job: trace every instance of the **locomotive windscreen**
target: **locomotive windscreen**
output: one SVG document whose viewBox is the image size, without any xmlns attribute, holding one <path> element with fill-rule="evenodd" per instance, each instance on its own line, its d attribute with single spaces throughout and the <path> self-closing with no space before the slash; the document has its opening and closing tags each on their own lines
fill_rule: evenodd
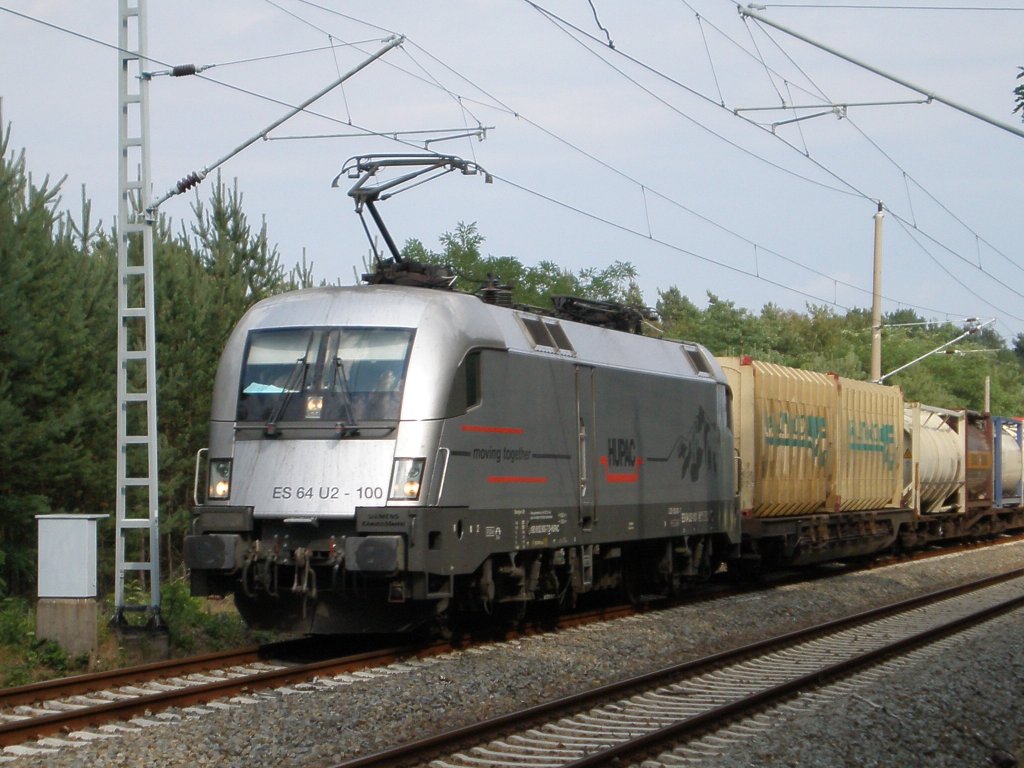
<svg viewBox="0 0 1024 768">
<path fill-rule="evenodd" d="M 236 417 L 238 421 L 274 424 L 284 422 L 322 423 L 354 425 L 369 421 L 396 421 L 399 417 L 402 392 L 413 334 L 413 330 L 382 328 L 288 328 L 255 330 L 250 333 L 242 370 Z"/>
</svg>

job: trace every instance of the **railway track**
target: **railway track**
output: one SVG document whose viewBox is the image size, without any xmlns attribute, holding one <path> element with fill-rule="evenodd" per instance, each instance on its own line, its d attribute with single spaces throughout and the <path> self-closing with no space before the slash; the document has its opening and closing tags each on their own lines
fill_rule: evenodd
<svg viewBox="0 0 1024 768">
<path fill-rule="evenodd" d="M 433 768 L 478 768 L 482 766 L 569 766 L 577 768 L 652 759 L 651 764 L 678 765 L 687 763 L 687 743 L 730 723 L 734 729 L 772 705 L 915 649 L 1010 610 L 1024 606 L 1024 568 L 959 587 L 948 589 L 665 669 L 340 764 L 338 768 L 428 764 Z M 750 720 L 753 731 L 766 727 L 763 721 Z"/>
<path fill-rule="evenodd" d="M 256 691 L 295 685 L 306 685 L 347 674 L 356 674 L 392 664 L 401 659 L 428 658 L 455 650 L 448 642 L 379 649 L 303 663 L 287 662 L 280 659 L 306 654 L 301 641 L 227 651 L 42 682 L 0 691 L 0 747 L 15 747 L 33 739 L 44 748 L 61 746 L 51 734 L 69 734 L 73 737 L 89 740 L 91 733 L 82 729 L 99 728 L 110 733 L 124 727 L 118 724 L 131 718 L 145 717 L 173 707 L 184 708 L 221 699 L 250 695 Z M 567 616 L 559 628 L 622 617 L 633 612 L 631 607 L 621 606 Z M 463 649 L 475 642 L 464 637 Z M 527 628 L 527 634 L 538 630 Z"/>
<path fill-rule="evenodd" d="M 283 645 L 236 650 L 38 683 L 0 691 L 0 746 L 7 747 L 35 739 L 45 743 L 48 736 L 57 733 L 81 734 L 83 729 L 97 727 L 118 728 L 108 724 L 174 707 L 186 707 L 268 688 L 303 683 L 320 676 L 341 674 L 389 664 L 408 653 L 408 649 L 391 648 L 306 663 L 285 663 L 268 657 L 285 654 L 287 646 Z M 420 652 L 429 654 L 430 648 Z"/>
<path fill-rule="evenodd" d="M 301 663 L 280 659 L 306 655 L 292 643 L 281 643 L 268 646 L 254 647 L 91 674 L 0 690 L 0 747 L 11 747 L 35 740 L 45 746 L 53 734 L 89 739 L 89 728 L 115 732 L 130 718 L 146 717 L 173 707 L 184 708 L 213 701 L 247 696 L 259 690 L 296 685 L 385 666 L 401 658 L 436 656 L 454 650 L 448 643 L 386 649 Z M 565 628 L 629 615 L 635 610 L 628 606 L 618 606 L 561 617 L 557 626 Z M 807 579 L 806 570 L 799 578 L 784 575 L 772 583 L 743 589 L 722 585 L 691 596 L 690 600 L 713 600 L 743 592 L 770 589 L 781 583 Z M 477 642 L 469 636 L 463 636 L 459 647 L 466 648 Z M 544 630 L 528 627 L 521 633 L 510 633 L 511 638 Z M 490 642 L 496 638 L 492 630 L 483 640 Z M 828 573 L 819 573 L 811 578 L 828 577 Z M 849 572 L 841 568 L 833 574 Z"/>
<path fill-rule="evenodd" d="M 266 653 L 259 646 L 211 653 L 185 659 L 166 660 L 142 665 L 39 682 L 0 690 L 0 719 L 12 708 L 79 695 L 86 695 L 95 691 L 120 685 L 133 685 L 162 678 L 199 673 L 222 667 L 230 667 L 261 662 Z"/>
</svg>

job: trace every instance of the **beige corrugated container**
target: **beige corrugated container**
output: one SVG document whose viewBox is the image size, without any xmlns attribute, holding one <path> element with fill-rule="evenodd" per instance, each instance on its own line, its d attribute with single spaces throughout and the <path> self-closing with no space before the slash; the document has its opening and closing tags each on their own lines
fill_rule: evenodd
<svg viewBox="0 0 1024 768">
<path fill-rule="evenodd" d="M 719 358 L 733 393 L 733 427 L 739 461 L 739 505 L 744 514 L 756 517 L 779 517 L 821 512 L 876 509 L 899 506 L 902 485 L 903 406 L 900 390 L 743 358 Z"/>
<path fill-rule="evenodd" d="M 903 464 L 904 408 L 902 394 L 898 388 L 837 377 L 840 407 L 836 477 L 836 491 L 841 511 L 868 510 L 899 506 L 902 492 Z"/>
<path fill-rule="evenodd" d="M 740 510 L 758 517 L 787 516 L 811 513 L 822 508 L 826 503 L 832 483 L 831 453 L 829 435 L 834 434 L 835 425 L 829 423 L 836 413 L 837 397 L 834 382 L 826 375 L 743 358 L 719 358 L 733 393 L 733 428 L 740 464 Z"/>
</svg>

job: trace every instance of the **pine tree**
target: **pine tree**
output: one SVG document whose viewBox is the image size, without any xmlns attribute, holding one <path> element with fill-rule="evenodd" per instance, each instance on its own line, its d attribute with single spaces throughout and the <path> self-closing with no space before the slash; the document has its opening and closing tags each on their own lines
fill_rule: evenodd
<svg viewBox="0 0 1024 768">
<path fill-rule="evenodd" d="M 100 305 L 105 279 L 88 255 L 75 242 L 73 229 L 63 225 L 57 212 L 60 184 L 50 185 L 48 177 L 37 187 L 26 172 L 24 153 L 9 153 L 10 126 L 0 136 L 0 431 L 0 464 L 5 468 L 0 480 L 0 550 L 3 554 L 3 578 L 11 592 L 27 591 L 35 578 L 35 515 L 61 511 L 80 511 L 94 504 L 98 477 L 95 436 L 102 431 L 108 415 L 112 420 L 113 362 L 97 354 L 105 333 L 109 338 L 115 326 Z"/>
</svg>

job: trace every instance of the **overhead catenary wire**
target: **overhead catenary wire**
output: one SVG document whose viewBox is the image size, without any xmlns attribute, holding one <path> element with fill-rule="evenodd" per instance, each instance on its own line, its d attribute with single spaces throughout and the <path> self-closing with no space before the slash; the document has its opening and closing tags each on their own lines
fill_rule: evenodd
<svg viewBox="0 0 1024 768">
<path fill-rule="evenodd" d="M 401 51 L 423 72 L 422 76 L 414 74 L 392 62 L 386 61 L 382 62 L 387 66 L 397 70 L 408 76 L 419 79 L 425 83 L 445 92 L 457 103 L 464 112 L 468 111 L 460 96 L 446 88 L 409 55 L 404 45 Z M 400 33 L 373 24 L 336 10 L 308 0 L 294 0 L 308 7 L 322 11 L 346 20 L 361 24 L 379 32 L 390 35 L 395 35 Z M 323 27 L 304 20 L 307 25 L 332 38 L 335 36 Z M 361 52 L 368 53 L 360 48 L 361 43 L 345 43 Z M 276 9 L 281 6 L 273 0 L 264 0 Z M 470 110 L 469 113 L 479 126 L 483 124 Z M 298 17 L 292 11 L 285 11 L 289 16 Z"/>
<path fill-rule="evenodd" d="M 868 200 L 870 199 L 868 197 L 864 191 L 857 189 L 857 188 L 850 185 L 852 189 L 854 189 L 856 194 L 860 197 L 861 197 Z M 837 175 L 833 173 L 833 174 L 830 175 L 834 175 L 834 176 L 842 181 L 844 181 L 844 183 L 849 183 L 847 182 Z M 534 6 L 539 8 L 536 3 L 533 3 L 528 0 L 526 0 L 527 3 Z M 671 78 L 667 77 L 669 76 L 663 76 L 671 82 L 678 82 Z M 623 54 L 625 55 L 632 60 L 635 60 L 627 54 Z M 658 99 L 659 100 L 663 100 L 664 103 L 664 100 L 655 95 L 654 97 Z M 823 166 L 820 166 L 820 164 L 815 161 L 811 161 L 823 168 Z M 785 143 L 792 146 L 793 145 L 789 143 L 791 142 L 783 142 Z M 617 51 L 618 53 L 622 53 L 622 51 Z M 827 171 L 830 173 L 831 173 L 831 171 Z M 826 171 L 829 169 L 825 169 Z M 644 86 L 639 86 L 642 87 Z M 655 94 L 650 94 L 653 95 Z M 793 147 L 796 148 L 798 147 Z M 586 34 L 585 32 L 584 34 Z M 658 74 L 660 74 L 659 72 Z M 628 77 L 627 75 L 626 77 Z M 687 90 L 689 90 L 688 88 Z M 830 186 L 829 188 L 831 188 Z"/>
<path fill-rule="evenodd" d="M 754 246 L 760 245 L 753 241 L 703 215 L 698 213 L 667 196 L 645 185 L 646 189 L 670 203 L 712 225 Z M 853 289 L 870 295 L 870 290 L 842 281 L 813 268 L 784 256 L 761 245 L 762 250 L 768 251 L 782 259 L 813 273 Z M 845 185 L 850 187 L 850 192 L 826 185 L 821 185 L 830 190 L 853 195 L 869 201 L 874 205 L 876 201 L 872 200 L 865 192 L 856 188 L 812 158 L 808 157 L 810 161 L 832 175 Z M 715 103 L 701 94 L 680 83 L 676 80 L 652 68 L 620 50 L 616 48 L 616 54 L 634 62 L 674 84 L 679 85 L 689 92 L 699 96 L 710 103 Z M 632 83 L 674 111 L 692 122 L 696 122 L 689 116 L 679 110 L 621 71 L 602 58 L 603 61 Z M 636 184 L 641 185 L 639 181 L 585 152 L 566 140 L 559 138 L 560 140 L 616 173 Z M 700 124 L 696 123 L 699 127 L 704 129 L 733 146 L 763 161 L 763 159 Z M 555 15 L 542 8 L 530 0 L 524 0 L 528 4 L 547 16 L 551 17 L 560 23 L 564 21 Z M 773 167 L 796 176 L 801 179 L 821 184 L 769 161 L 764 161 Z M 587 37 L 592 38 L 589 34 L 565 21 L 565 25 Z M 908 306 L 916 306 L 912 303 L 885 297 L 887 301 L 898 303 Z M 823 303 L 834 303 L 825 298 L 815 297 Z M 932 311 L 936 310 L 924 307 L 916 307 Z M 783 143 L 795 149 L 788 141 Z M 836 306 L 843 306 L 837 303 Z"/>
<path fill-rule="evenodd" d="M 909 226 L 935 245 L 998 284 L 1004 289 L 1020 297 L 1021 293 L 1012 287 L 1012 283 L 1002 279 L 982 266 L 980 256 L 980 243 L 983 242 L 997 254 L 1009 265 L 1018 271 L 1024 273 L 1024 268 L 1004 252 L 991 244 L 958 216 L 915 178 L 852 119 L 847 118 L 847 123 L 882 157 L 901 173 L 907 197 L 907 203 L 910 213 L 910 220 L 901 217 L 901 223 L 905 226 Z M 978 252 L 977 264 L 973 263 L 958 252 L 919 227 L 916 219 L 910 187 L 911 182 L 950 218 L 972 235 Z M 966 290 L 975 295 L 978 295 L 950 272 L 945 270 L 947 274 Z M 898 215 L 897 211 L 887 208 L 893 215 Z M 792 58 L 783 50 L 784 55 L 792 62 Z M 808 77 L 809 82 L 814 82 Z"/>
<path fill-rule="evenodd" d="M 460 104 L 464 104 L 466 100 L 460 97 L 459 99 L 460 103 Z M 314 5 L 316 4 L 309 3 L 305 3 L 308 5 Z M 671 198 L 668 198 L 665 196 L 662 197 L 666 197 L 666 199 L 671 201 Z M 642 189 L 647 187 L 641 186 L 641 187 Z M 322 7 L 323 9 L 323 6 L 316 6 L 318 7 Z M 446 92 L 450 92 L 451 94 L 451 90 Z M 518 114 L 515 116 L 519 117 Z M 406 51 L 407 53 L 408 55 L 408 51 Z M 757 247 L 756 245 L 755 243 L 755 247 Z M 411 58 L 413 57 L 411 56 L 410 56 Z"/>
<path fill-rule="evenodd" d="M 244 88 L 227 83 L 202 75 L 198 75 L 200 78 L 208 81 L 254 97 L 285 106 L 292 107 L 288 103 L 277 99 L 266 96 Z M 826 304 L 834 304 L 842 308 L 846 309 L 843 305 L 837 304 L 833 301 L 827 298 L 804 292 L 796 290 L 796 293 L 810 299 Z M 307 107 L 304 109 L 300 108 L 291 108 L 297 111 L 301 110 L 309 114 L 337 122 L 344 122 L 331 117 L 330 116 L 322 115 L 311 110 Z M 707 257 L 700 257 L 705 261 L 731 269 L 730 265 L 720 261 Z M 541 193 L 531 190 L 523 184 L 516 184 L 521 189 L 530 191 L 539 197 L 554 200 L 554 199 Z M 599 163 L 612 170 L 616 170 L 609 165 L 599 160 L 596 156 L 588 155 L 587 156 Z M 653 193 L 658 195 L 664 199 L 678 205 L 678 204 L 669 197 L 656 191 L 652 190 Z M 781 256 L 779 257 L 789 261 L 795 265 L 805 269 L 810 269 L 807 266 Z M 364 130 L 369 135 L 376 135 L 376 132 L 370 129 L 352 125 L 359 130 Z M 548 131 L 532 121 L 528 121 L 533 125 L 552 136 L 556 135 Z M 942 311 L 926 307 L 917 307 L 925 311 L 940 312 Z M 898 303 L 910 306 L 914 306 L 904 301 L 898 300 L 892 300 Z M 823 273 L 817 273 L 831 281 L 833 281 L 833 278 Z M 865 290 L 848 284 L 844 284 L 854 289 L 866 292 Z M 777 285 L 788 290 L 792 290 L 790 286 L 779 284 Z M 686 249 L 677 248 L 675 249 L 682 253 L 687 253 Z M 398 141 L 401 143 L 409 143 L 393 137 L 392 140 Z M 522 117 L 511 109 L 509 112 L 514 114 L 518 117 Z M 563 203 L 558 203 L 564 207 L 573 207 Z M 575 146 L 570 142 L 566 142 L 567 146 Z M 192 181 L 188 184 L 190 186 L 196 182 Z M 600 217 L 593 217 L 599 220 L 600 220 Z M 306 3 L 310 5 L 316 5 L 311 3 Z M 628 231 L 628 228 L 622 228 L 627 231 Z M 817 271 L 812 269 L 810 271 L 815 272 Z M 559 140 L 566 141 L 564 140 L 559 137 Z M 390 64 L 391 67 L 396 65 Z M 419 49 L 419 45 L 415 47 Z M 352 123 L 344 123 L 350 125 Z M 707 221 L 712 222 L 708 218 Z M 608 222 L 613 225 L 615 223 Z M 212 169 L 212 165 L 209 169 Z M 634 183 L 637 183 L 634 179 Z M 727 228 L 725 231 L 729 231 Z"/>
<path fill-rule="evenodd" d="M 257 141 L 265 137 L 273 130 L 321 98 L 349 78 L 353 76 L 395 47 L 400 46 L 404 40 L 400 35 L 385 41 L 381 48 L 366 59 L 270 124 L 265 128 L 210 165 L 206 166 L 200 171 L 189 174 L 163 196 L 154 202 L 147 210 L 147 215 L 153 215 L 159 206 L 175 195 L 181 194 L 203 180 L 209 172 L 215 169 Z"/>
<path fill-rule="evenodd" d="M 810 273 L 831 280 L 836 280 L 833 276 L 797 261 L 750 239 L 730 228 L 723 225 L 676 200 L 670 196 L 644 183 L 623 171 L 609 164 L 570 141 L 550 131 L 519 112 L 514 112 L 516 117 L 569 148 L 640 188 L 645 198 L 648 193 L 710 225 L 752 246 L 756 247 Z M 586 212 L 531 189 L 524 184 L 516 183 L 517 187 L 570 209 Z M 839 279 L 837 282 L 845 287 L 870 295 L 870 290 Z M 824 297 L 801 294 L 808 298 L 812 298 L 823 303 L 830 304 L 835 303 Z M 727 267 L 725 263 L 706 257 L 701 257 L 706 261 Z M 929 311 L 938 311 L 927 307 L 917 307 Z M 602 217 L 594 215 L 597 220 L 605 221 Z M 624 231 L 634 231 L 626 227 Z"/>
<path fill-rule="evenodd" d="M 838 280 L 832 276 L 821 272 L 797 261 L 784 256 L 751 241 L 751 243 L 756 247 L 760 247 L 765 250 L 776 255 L 780 258 L 798 267 L 825 278 L 834 281 L 834 285 L 841 285 L 867 294 L 868 290 L 841 280 Z M 569 146 L 578 151 L 582 151 L 584 155 L 612 171 L 618 173 L 643 189 L 650 189 L 645 185 L 639 181 L 630 177 L 628 174 L 624 174 L 598 158 L 579 149 L 576 145 L 569 141 L 559 137 L 535 123 L 531 121 L 527 120 L 530 124 Z M 310 0 L 297 0 L 300 2 L 308 6 L 317 8 L 331 13 L 340 17 L 361 22 L 361 21 L 350 16 L 325 7 L 316 3 L 310 2 Z M 439 83 L 436 79 L 429 75 L 426 69 L 421 67 L 422 71 L 434 82 L 436 86 L 440 88 L 454 98 L 457 98 L 460 105 L 463 105 L 468 99 L 462 96 L 455 96 L 452 91 Z M 495 98 L 482 89 L 460 73 L 456 72 L 439 61 L 436 57 L 431 57 L 440 63 L 459 77 L 472 85 L 486 95 L 491 99 Z M 693 213 L 692 211 L 685 206 L 680 205 L 669 196 L 660 193 L 656 190 L 650 190 L 653 194 L 657 195 L 671 204 L 677 205 L 688 212 Z M 547 11 L 529 0 L 526 0 L 527 4 L 531 5 L 537 10 L 545 14 L 552 16 L 562 22 L 568 24 L 568 23 Z M 700 218 L 723 230 L 731 234 L 736 235 L 736 233 L 726 227 L 723 227 L 705 216 Z M 673 80 L 675 84 L 680 86 L 697 96 L 709 101 L 714 102 L 698 92 L 691 89 L 684 85 Z M 906 306 L 917 306 L 904 300 L 894 299 L 886 297 L 886 300 L 895 303 Z M 856 195 L 872 201 L 872 205 L 875 202 L 863 191 L 853 188 L 855 196 Z M 514 114 L 519 119 L 523 119 L 523 117 L 520 113 L 513 110 L 506 105 L 502 105 L 510 114 Z M 847 182 L 834 174 L 830 170 L 819 165 L 815 160 L 815 163 L 832 175 L 836 177 L 840 181 L 848 186 L 849 186 Z M 814 296 L 815 299 L 823 303 L 836 303 L 824 297 Z M 917 308 L 922 310 L 942 313 L 942 311 L 931 308 L 918 306 Z M 411 43 L 412 47 L 414 47 L 418 50 L 423 51 L 429 55 L 431 55 L 415 43 Z M 403 46 L 403 51 L 410 59 L 414 59 L 410 52 L 405 48 Z M 592 35 L 576 28 L 577 31 L 592 39 L 594 39 Z M 646 67 L 643 63 L 627 55 L 626 58 Z M 375 25 L 367 25 L 375 29 L 382 29 Z M 787 168 L 778 167 L 782 170 L 791 173 Z M 710 259 L 712 263 L 725 263 Z M 658 76 L 666 77 L 663 73 L 658 72 Z M 491 105 L 483 102 L 484 106 L 490 107 Z M 813 180 L 809 180 L 813 183 L 820 183 Z M 601 43 L 602 47 L 608 47 L 603 43 Z M 797 174 L 797 175 L 806 180 L 808 179 Z M 741 147 L 736 147 L 740 149 L 745 149 Z M 520 185 L 525 189 L 525 185 Z M 837 188 L 827 187 L 831 189 L 835 189 Z M 542 193 L 540 197 L 545 197 Z M 837 307 L 842 305 L 836 304 Z M 620 51 L 616 51 L 617 53 L 621 53 Z M 843 190 L 835 190 L 839 192 Z M 690 119 L 685 114 L 684 116 Z M 658 71 L 652 69 L 651 71 Z M 393 63 L 391 66 L 395 66 Z M 699 126 L 703 128 L 705 126 Z M 787 144 L 789 142 L 783 142 Z M 687 5 L 689 7 L 688 2 Z"/>
<path fill-rule="evenodd" d="M 917 230 L 919 231 L 924 235 L 935 242 L 937 244 L 942 245 L 943 248 L 953 255 L 962 260 L 964 260 L 962 256 L 959 255 L 956 251 L 952 249 L 947 246 L 943 245 L 935 238 L 934 238 L 921 230 Z M 1005 287 L 1005 283 L 1004 283 L 990 273 L 982 269 L 983 270 L 980 270 L 986 277 L 995 280 Z M 635 61 L 633 58 L 619 50 L 615 51 L 617 53 L 624 56 L 629 59 Z M 525 0 L 527 3 L 539 9 L 539 6 L 535 5 L 537 4 L 530 1 L 532 0 Z M 671 78 L 666 75 L 662 75 L 669 81 L 675 83 L 676 81 L 672 78 Z M 857 190 L 857 193 L 867 198 L 866 194 L 859 190 Z M 1009 288 L 1010 291 L 1016 294 L 1020 294 L 1015 289 Z M 576 31 L 581 32 L 584 36 L 588 34 L 582 31 L 577 28 L 576 27 Z M 977 295 L 973 290 L 968 289 L 972 294 Z M 955 279 L 957 283 L 962 285 L 962 282 L 953 278 Z M 793 146 L 788 142 L 783 142 L 789 146 Z M 950 273 L 946 270 L 947 274 L 948 274 L 952 277 L 953 277 L 951 273 Z M 687 88 L 688 92 L 692 92 L 692 90 Z M 852 184 L 851 186 L 855 191 L 857 187 L 852 187 Z M 661 101 L 660 97 L 654 96 Z M 842 180 L 840 177 L 836 176 L 836 178 L 840 178 L 841 182 Z M 812 162 L 813 162 L 817 163 L 812 158 Z M 573 26 L 568 24 L 567 24 L 567 26 Z M 792 148 L 796 149 L 796 146 Z M 657 70 L 653 70 L 651 71 L 655 71 Z M 547 13 L 546 10 L 545 13 Z M 1016 319 L 1018 318 L 1013 318 Z"/>
<path fill-rule="evenodd" d="M 587 48 L 592 54 L 632 84 L 696 127 L 744 154 L 766 165 L 793 177 L 837 193 L 844 194 L 870 201 L 870 196 L 865 192 L 854 187 L 823 166 L 817 166 L 838 181 L 846 189 L 829 185 L 801 174 L 764 158 L 704 125 L 615 66 L 602 56 Z M 717 108 L 723 108 L 717 102 L 678 80 L 625 53 L 619 49 L 615 49 L 615 54 L 673 85 Z M 593 36 L 539 5 L 531 0 L 523 0 L 555 24 L 593 41 Z"/>
<path fill-rule="evenodd" d="M 265 99 L 268 98 L 263 95 L 256 93 L 239 88 L 234 88 L 237 90 L 244 93 L 249 93 L 254 96 Z M 671 202 L 674 206 L 676 203 L 670 197 L 661 193 L 656 192 L 652 192 L 652 194 L 658 194 L 664 199 Z M 827 299 L 820 297 L 814 297 L 815 299 L 824 303 L 834 303 Z M 336 122 L 342 123 L 346 123 L 346 121 L 342 121 L 332 117 L 320 115 L 321 117 L 325 117 Z M 894 302 L 902 304 L 906 304 L 909 306 L 914 306 L 907 303 L 897 299 L 886 299 Z M 461 103 L 464 104 L 469 102 L 473 100 L 471 100 L 464 97 L 459 97 Z M 518 119 L 522 119 L 521 115 L 513 110 L 509 113 L 514 115 Z M 928 311 L 937 312 L 941 312 L 941 310 L 936 310 L 925 307 L 920 307 L 921 309 L 925 309 Z M 799 263 L 794 260 L 793 263 L 802 268 L 807 269 L 808 267 Z M 592 157 L 600 162 L 606 167 L 611 168 L 610 164 L 604 163 L 596 158 L 596 156 Z M 765 248 L 762 245 L 755 243 L 755 248 Z M 316 113 L 311 110 L 307 110 L 308 114 L 316 115 Z M 273 101 L 277 103 L 284 103 L 274 99 L 268 99 L 269 101 Z M 818 273 L 831 280 L 831 276 L 824 275 L 824 273 Z M 220 84 L 228 87 L 235 87 L 228 84 L 222 83 Z M 649 186 L 641 186 L 641 189 L 648 189 L 649 191 Z M 315 6 L 315 4 L 306 2 L 305 5 Z M 372 134 L 375 132 L 366 129 L 368 134 Z M 366 23 L 361 20 L 357 19 L 353 19 L 361 23 Z M 487 107 L 489 108 L 493 108 L 493 105 L 488 104 Z M 724 228 L 723 227 L 724 231 L 729 231 L 729 228 Z M 533 125 L 539 127 L 539 124 L 531 123 Z M 219 82 L 215 80 L 210 79 L 211 82 Z M 554 134 L 548 131 L 549 135 L 554 135 Z M 572 144 L 570 141 L 569 143 L 570 147 Z M 634 183 L 640 183 L 635 181 L 633 179 Z M 329 10 L 333 11 L 333 9 L 324 9 Z M 316 6 L 321 8 L 324 6 Z M 415 47 L 419 50 L 419 46 Z M 359 128 L 359 126 L 355 126 L 353 127 Z M 453 93 L 450 90 L 449 93 Z M 525 188 L 525 185 L 521 185 Z M 714 260 L 711 261 L 714 263 Z"/>
<path fill-rule="evenodd" d="M 544 128 L 496 99 L 478 86 L 473 85 L 489 98 L 499 103 L 506 112 L 514 115 L 519 119 L 524 120 L 534 127 L 611 171 L 615 173 L 673 205 L 730 234 L 738 237 L 753 246 L 758 247 L 782 260 L 816 275 L 827 279 L 837 285 L 841 285 L 870 296 L 870 290 L 836 278 L 799 262 L 762 245 L 757 244 L 745 237 L 703 215 L 696 212 L 661 192 L 646 186 L 641 182 L 582 149 L 573 143 Z M 591 216 L 597 220 L 604 221 L 613 226 L 619 226 L 625 231 L 634 233 L 637 231 L 627 227 L 623 227 L 601 217 L 586 212 L 569 204 L 556 200 L 552 197 L 531 189 L 526 184 L 514 183 L 519 189 L 530 192 L 538 197 Z M 800 291 L 795 291 L 799 295 L 819 302 L 823 304 L 832 304 L 845 309 L 849 309 L 831 299 Z M 725 262 L 708 257 L 702 255 L 701 260 L 731 269 L 732 267 Z M 886 298 L 890 301 L 908 306 L 917 306 L 903 300 Z M 446 66 L 411 40 L 411 46 L 430 55 L 436 61 Z M 919 310 L 943 313 L 933 308 L 918 306 Z M 473 83 L 459 73 L 450 70 L 457 75 L 471 84 Z M 746 273 L 757 279 L 761 279 L 756 273 Z M 790 290 L 789 286 L 779 284 L 776 286 Z M 308 5 L 316 5 L 305 0 L 300 0 Z M 403 47 L 403 51 L 411 58 L 411 54 Z M 681 252 L 688 253 L 687 249 L 677 249 Z M 386 138 L 390 138 L 390 134 L 380 134 Z M 449 89 L 439 86 L 447 92 L 452 93 Z M 483 102 L 478 102 L 485 106 L 491 106 Z M 338 14 L 347 18 L 351 18 L 344 14 Z M 862 192 L 859 196 L 866 197 Z M 739 150 L 744 148 L 736 146 Z M 788 170 L 780 167 L 780 170 Z"/>
<path fill-rule="evenodd" d="M 880 4 L 846 3 L 827 4 L 815 3 L 769 3 L 763 4 L 765 8 L 803 9 L 836 9 L 877 10 L 890 11 L 894 10 L 907 11 L 941 11 L 964 12 L 1024 12 L 1024 6 L 1013 7 L 984 5 L 963 5 L 959 6 L 929 5 Z"/>
<path fill-rule="evenodd" d="M 915 236 L 915 232 L 919 233 L 921 231 L 910 227 L 907 222 L 900 217 L 894 215 L 894 218 L 900 225 L 908 236 L 929 259 L 941 270 L 973 296 L 990 308 L 995 310 L 1004 315 L 1020 322 L 1024 322 L 1024 318 L 1011 313 L 1003 307 L 995 305 L 987 298 L 958 280 L 946 266 L 934 256 L 930 250 L 923 245 L 919 239 Z M 1014 289 L 1013 293 L 1021 294 Z"/>
<path fill-rule="evenodd" d="M 333 44 L 312 47 L 278 53 L 227 61 L 210 63 L 199 65 L 185 65 L 194 67 L 199 72 L 214 68 L 220 68 L 275 60 L 328 51 L 335 51 L 340 47 L 351 47 L 380 41 L 379 38 L 349 43 L 341 42 L 337 45 Z M 161 72 L 147 72 L 146 74 L 152 76 L 169 73 Z"/>
<path fill-rule="evenodd" d="M 911 219 L 914 220 L 913 203 L 908 187 L 911 182 L 948 215 L 970 233 L 1003 258 L 1006 262 L 1019 269 L 1024 269 L 1004 252 L 982 236 L 927 189 L 873 139 L 864 132 L 855 121 L 847 115 L 846 122 L 852 127 L 884 158 L 900 171 L 907 187 L 908 206 L 910 207 Z M 777 49 L 803 76 L 812 87 L 817 95 L 824 99 L 828 99 L 827 95 L 782 46 L 769 35 L 768 39 L 772 41 Z M 751 55 L 721 29 L 713 24 L 708 25 L 731 43 L 740 51 Z M 927 99 L 905 102 L 909 104 L 920 104 L 929 103 Z M 738 113 L 752 110 L 746 109 L 733 109 Z M 683 0 L 684 5 L 692 10 L 690 3 Z M 731 5 L 735 5 L 735 0 L 727 0 Z M 903 102 L 883 102 L 895 105 Z M 838 6 L 827 6 L 814 6 L 832 8 Z M 779 109 L 776 107 L 767 107 L 766 109 Z M 915 221 L 914 227 L 918 228 Z"/>
<path fill-rule="evenodd" d="M 611 220 L 527 187 L 512 180 L 492 173 L 495 180 L 570 211 L 628 234 L 640 237 L 665 247 L 673 251 L 719 267 L 731 272 L 752 278 L 823 304 L 832 305 L 849 312 L 852 308 L 800 289 L 758 274 L 754 271 L 746 270 L 657 238 L 648 236 L 641 231 Z"/>
<path fill-rule="evenodd" d="M 702 16 L 694 10 L 695 17 L 697 21 L 704 47 L 711 70 L 713 79 L 719 98 L 719 102 L 721 106 L 725 107 L 725 102 L 718 76 L 717 70 L 715 69 L 714 62 L 705 30 Z"/>
<path fill-rule="evenodd" d="M 972 117 L 1020 137 L 1024 138 L 1024 130 L 998 120 L 979 111 L 943 96 L 938 93 L 914 84 L 904 78 L 888 72 L 849 55 L 780 24 L 759 13 L 750 6 L 737 5 L 738 11 L 744 18 L 749 17 L 761 23 L 766 24 L 848 62 L 925 96 Z"/>
</svg>

